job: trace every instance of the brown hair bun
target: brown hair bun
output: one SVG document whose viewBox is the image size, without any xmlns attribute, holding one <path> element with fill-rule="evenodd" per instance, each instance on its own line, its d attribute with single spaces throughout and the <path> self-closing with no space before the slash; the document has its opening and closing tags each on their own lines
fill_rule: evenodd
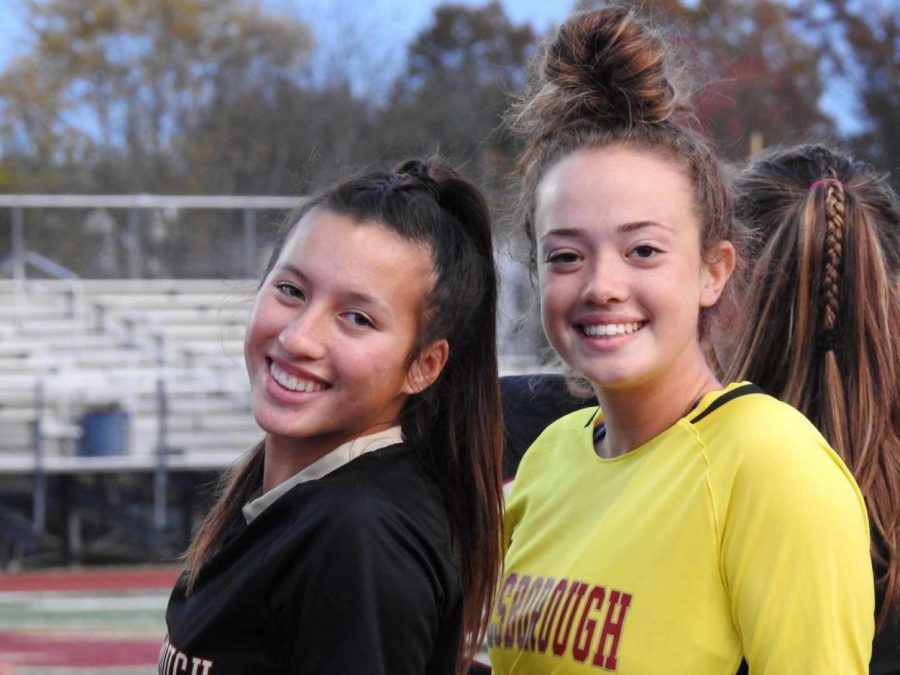
<svg viewBox="0 0 900 675">
<path fill-rule="evenodd" d="M 622 7 L 610 7 L 597 11 L 574 14 L 559 28 L 553 40 L 546 44 L 539 60 L 540 66 L 533 81 L 534 89 L 517 115 L 516 126 L 527 135 L 547 137 L 580 125 L 610 128 L 626 128 L 669 121 L 678 113 L 691 111 L 689 103 L 680 96 L 669 73 L 667 49 L 659 36 L 638 20 L 632 12 Z"/>
</svg>

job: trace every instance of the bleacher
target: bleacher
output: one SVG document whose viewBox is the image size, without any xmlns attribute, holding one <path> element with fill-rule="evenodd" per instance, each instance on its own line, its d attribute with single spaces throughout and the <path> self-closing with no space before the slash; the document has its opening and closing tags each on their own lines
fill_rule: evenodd
<svg viewBox="0 0 900 675">
<path fill-rule="evenodd" d="M 4 499 L 6 517 L 31 519 L 35 534 L 46 531 L 54 508 L 63 512 L 63 535 L 68 539 L 88 509 L 83 500 L 58 504 L 57 477 L 67 492 L 88 484 L 94 487 L 80 492 L 96 501 L 98 476 L 116 474 L 124 485 L 133 479 L 153 486 L 153 504 L 146 509 L 159 530 L 167 527 L 177 474 L 217 475 L 263 437 L 253 419 L 241 344 L 256 282 L 212 280 L 0 280 L 0 476 L 17 478 L 19 488 L 28 479 L 34 494 L 25 514 L 10 505 L 15 494 Z M 108 420 L 108 433 L 90 436 L 90 421 Z M 82 534 L 75 532 L 75 545 L 81 547 Z M 126 434 L 112 433 L 124 423 Z M 20 504 L 28 501 L 24 492 L 17 498 Z M 99 509 L 110 508 L 101 499 Z"/>
<path fill-rule="evenodd" d="M 255 283 L 214 280 L 44 280 L 21 282 L 0 279 L 0 422 L 0 468 L 13 458 L 34 457 L 35 435 L 41 432 L 45 460 L 92 454 L 81 442 L 80 418 L 92 410 L 119 410 L 130 415 L 129 445 L 113 453 L 147 458 L 161 451 L 170 456 L 209 453 L 233 459 L 261 437 L 251 415 L 242 352 L 242 336 Z M 165 438 L 160 439 L 160 427 L 165 426 Z"/>
<path fill-rule="evenodd" d="M 163 559 L 180 554 L 209 505 L 216 479 L 263 436 L 252 417 L 249 388 L 243 360 L 243 337 L 257 281 L 209 279 L 68 279 L 0 278 L 0 568 L 64 563 Z M 507 348 L 500 367 L 506 374 L 534 370 L 529 348 L 511 349 L 516 336 L 501 330 L 501 344 Z"/>
</svg>

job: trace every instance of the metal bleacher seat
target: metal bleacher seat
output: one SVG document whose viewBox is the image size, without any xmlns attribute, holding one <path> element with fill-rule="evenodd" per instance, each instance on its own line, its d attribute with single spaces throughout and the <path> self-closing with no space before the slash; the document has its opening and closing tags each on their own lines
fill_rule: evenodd
<svg viewBox="0 0 900 675">
<path fill-rule="evenodd" d="M 0 392 L 0 420 L 4 420 L 4 441 L 0 442 L 0 454 L 31 454 L 37 419 L 78 426 L 78 415 L 97 401 L 131 412 L 131 452 L 141 455 L 158 450 L 168 454 L 202 452 L 214 447 L 237 456 L 258 433 L 251 418 L 242 361 L 242 335 L 255 281 L 114 279 L 44 280 L 15 285 L 11 280 L 0 280 L 0 377 L 19 375 L 31 378 L 27 383 Z M 161 423 L 169 429 L 165 448 L 154 448 Z M 67 452 L 64 444 L 52 444 L 50 455 Z M 161 422 L 159 395 L 165 396 L 165 422 Z M 228 416 L 238 421 L 229 427 L 223 422 Z M 40 381 L 44 392 L 35 393 Z M 181 420 L 182 409 L 191 411 Z"/>
<path fill-rule="evenodd" d="M 263 436 L 253 419 L 242 353 L 242 337 L 256 281 L 188 280 L 44 280 L 20 282 L 0 278 L 0 480 L 4 481 L 0 501 L 0 544 L 19 530 L 7 524 L 31 517 L 34 534 L 51 530 L 66 541 L 66 559 L 78 559 L 78 540 L 89 536 L 87 530 L 72 538 L 87 511 L 115 519 L 115 503 L 126 490 L 148 490 L 153 504 L 144 506 L 150 520 L 143 527 L 165 529 L 171 506 L 197 500 L 198 485 L 207 485 Z M 99 411 L 126 413 L 128 443 L 98 452 L 86 443 L 88 416 Z M 33 501 L 19 495 L 23 479 L 32 486 Z M 53 521 L 63 512 L 64 524 Z"/>
</svg>

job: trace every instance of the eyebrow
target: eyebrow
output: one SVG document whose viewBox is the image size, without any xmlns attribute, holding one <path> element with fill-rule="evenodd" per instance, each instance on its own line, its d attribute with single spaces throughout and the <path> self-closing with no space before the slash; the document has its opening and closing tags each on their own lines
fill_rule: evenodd
<svg viewBox="0 0 900 675">
<path fill-rule="evenodd" d="M 281 271 L 285 271 L 299 278 L 304 281 L 307 281 L 307 278 L 300 269 L 291 263 L 287 262 L 276 264 L 273 268 L 272 272 Z"/>
<path fill-rule="evenodd" d="M 619 232 L 631 232 L 645 228 L 658 227 L 670 231 L 674 231 L 673 227 L 654 221 L 637 221 L 633 222 L 625 223 L 616 228 Z"/>
<path fill-rule="evenodd" d="M 350 291 L 342 290 L 339 295 L 343 300 L 352 304 L 356 304 L 379 308 L 381 311 L 390 312 L 389 306 L 378 297 L 357 291 Z M 297 277 L 305 283 L 309 284 L 309 279 L 298 267 L 291 263 L 287 262 L 277 265 L 276 270 L 284 270 Z"/>
<path fill-rule="evenodd" d="M 555 236 L 574 238 L 583 236 L 584 230 L 580 228 L 555 228 L 550 230 L 540 237 L 541 242 L 548 237 Z"/>
<path fill-rule="evenodd" d="M 654 221 L 632 221 L 634 222 L 623 223 L 616 228 L 617 232 L 625 233 L 632 232 L 646 228 L 657 227 L 670 231 L 674 231 L 673 227 Z M 576 238 L 584 236 L 585 230 L 582 228 L 555 228 L 547 232 L 541 237 L 541 241 L 550 236 L 557 236 L 567 238 Z"/>
</svg>

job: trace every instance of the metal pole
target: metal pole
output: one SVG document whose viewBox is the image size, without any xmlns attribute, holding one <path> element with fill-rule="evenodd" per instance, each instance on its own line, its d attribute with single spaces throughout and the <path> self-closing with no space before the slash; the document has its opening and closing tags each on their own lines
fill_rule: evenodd
<svg viewBox="0 0 900 675">
<path fill-rule="evenodd" d="M 257 239 L 256 216 L 255 210 L 245 209 L 243 211 L 244 237 L 245 263 L 245 271 L 248 278 L 255 278 L 257 274 Z"/>
<path fill-rule="evenodd" d="M 34 442 L 35 460 L 33 494 L 33 531 L 37 534 L 43 534 L 46 523 L 47 479 L 44 458 L 44 433 L 43 424 L 45 403 L 43 378 L 38 378 L 35 389 L 35 405 L 37 417 L 35 425 Z"/>
<path fill-rule="evenodd" d="M 22 208 L 17 207 L 12 209 L 12 248 L 13 278 L 20 282 L 26 280 L 26 252 L 24 240 L 24 214 Z"/>
<path fill-rule="evenodd" d="M 141 275 L 141 268 L 140 264 L 141 252 L 139 225 L 139 211 L 135 208 L 130 208 L 127 213 L 126 250 L 127 248 L 129 274 L 130 278 L 138 279 Z"/>
<path fill-rule="evenodd" d="M 168 405 L 164 375 L 160 375 L 157 380 L 156 394 L 157 406 L 158 435 L 157 444 L 157 460 L 154 475 L 154 525 L 159 532 L 165 528 L 166 520 L 166 507 L 167 477 L 166 456 Z M 158 354 L 162 354 L 163 348 L 161 343 L 158 347 Z M 164 366 L 164 358 L 160 357 L 160 365 Z M 157 339 L 160 343 L 163 339 L 157 335 Z"/>
</svg>

